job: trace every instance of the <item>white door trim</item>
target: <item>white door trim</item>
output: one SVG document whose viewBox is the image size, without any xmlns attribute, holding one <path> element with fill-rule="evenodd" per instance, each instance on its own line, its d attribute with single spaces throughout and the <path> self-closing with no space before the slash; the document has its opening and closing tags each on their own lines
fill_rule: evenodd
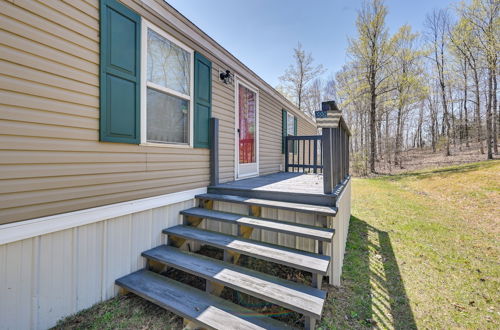
<svg viewBox="0 0 500 330">
<path fill-rule="evenodd" d="M 252 177 L 259 176 L 259 152 L 260 146 L 259 121 L 259 90 L 255 86 L 238 76 L 235 76 L 235 124 L 234 128 L 235 144 L 235 169 L 234 176 L 236 180 Z M 255 136 L 256 142 L 256 171 L 249 174 L 244 175 L 240 175 L 239 166 L 239 137 L 238 133 L 239 121 L 239 85 L 242 85 L 252 91 L 256 94 L 256 132 Z"/>
</svg>

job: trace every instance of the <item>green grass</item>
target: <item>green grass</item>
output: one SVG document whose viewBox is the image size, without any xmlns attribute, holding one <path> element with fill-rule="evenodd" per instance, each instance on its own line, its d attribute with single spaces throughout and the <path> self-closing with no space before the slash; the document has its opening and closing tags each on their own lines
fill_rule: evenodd
<svg viewBox="0 0 500 330">
<path fill-rule="evenodd" d="M 500 266 L 499 239 L 500 201 L 500 162 L 493 161 L 366 179 L 353 179 L 353 209 L 342 278 L 343 288 L 331 288 L 327 305 L 321 325 L 325 328 L 365 328 L 372 327 L 405 329 L 424 328 L 439 328 L 496 329 L 500 323 Z"/>
<path fill-rule="evenodd" d="M 500 322 L 500 225 L 500 160 L 419 171 L 392 176 L 353 179 L 353 207 L 342 277 L 342 288 L 329 287 L 328 300 L 319 327 L 326 329 L 380 328 L 411 329 L 419 328 L 438 329 L 460 328 L 467 329 L 497 329 Z M 60 323 L 58 328 L 91 328 L 95 329 L 120 328 L 168 329 L 181 327 L 180 319 L 156 306 L 130 294 L 99 304 Z"/>
</svg>

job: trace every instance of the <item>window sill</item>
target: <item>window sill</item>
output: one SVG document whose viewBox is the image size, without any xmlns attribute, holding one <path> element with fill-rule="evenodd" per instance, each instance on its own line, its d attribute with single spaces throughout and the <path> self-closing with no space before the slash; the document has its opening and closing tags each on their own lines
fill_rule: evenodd
<svg viewBox="0 0 500 330">
<path fill-rule="evenodd" d="M 187 149 L 191 149 L 193 148 L 191 145 L 187 144 L 182 144 L 164 143 L 144 142 L 139 144 L 141 145 L 140 146 L 154 147 L 167 148 L 176 148 Z"/>
</svg>

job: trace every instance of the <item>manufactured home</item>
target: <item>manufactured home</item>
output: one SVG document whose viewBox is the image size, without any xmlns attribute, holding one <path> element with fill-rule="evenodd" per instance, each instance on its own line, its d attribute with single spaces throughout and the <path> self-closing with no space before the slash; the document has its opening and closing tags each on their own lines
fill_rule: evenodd
<svg viewBox="0 0 500 330">
<path fill-rule="evenodd" d="M 288 325 L 248 311 L 246 307 L 218 297 L 225 286 L 304 315 L 304 327 L 312 328 L 321 315 L 326 294 L 321 288 L 322 282 L 339 285 L 350 214 L 349 131 L 335 102 L 325 102 L 314 119 L 305 114 L 164 0 L 0 0 L 0 329 L 45 329 L 54 326 L 59 320 L 123 292 L 132 292 L 182 316 L 192 327 L 217 328 L 284 328 Z M 311 285 L 303 285 L 242 267 L 237 261 L 241 255 L 311 273 Z M 206 292 L 162 275 L 165 267 L 176 268 L 206 280 Z M 207 258 L 195 253 L 205 245 L 223 250 L 223 260 Z"/>
</svg>

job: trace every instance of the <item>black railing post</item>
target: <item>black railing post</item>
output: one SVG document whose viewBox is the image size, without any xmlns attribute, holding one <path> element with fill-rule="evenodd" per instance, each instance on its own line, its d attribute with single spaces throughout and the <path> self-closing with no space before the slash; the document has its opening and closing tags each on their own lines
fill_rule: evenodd
<svg viewBox="0 0 500 330">
<path fill-rule="evenodd" d="M 284 148 L 285 166 L 285 172 L 288 172 L 289 170 L 289 151 L 288 144 L 289 146 L 289 141 L 287 136 L 285 136 L 284 141 Z"/>
<path fill-rule="evenodd" d="M 210 185 L 214 186 L 219 184 L 219 119 L 211 117 L 210 120 L 210 129 L 209 133 L 210 145 Z"/>
<path fill-rule="evenodd" d="M 340 166 L 339 175 L 339 182 L 342 182 L 344 178 L 344 173 L 345 165 L 344 159 L 345 161 L 344 155 L 345 157 L 344 148 L 344 131 L 340 126 L 339 128 L 339 168 Z"/>
<path fill-rule="evenodd" d="M 339 135 L 339 128 L 332 128 L 332 152 L 333 156 L 332 165 L 333 189 L 338 184 L 339 180 L 340 173 L 339 172 Z"/>
<path fill-rule="evenodd" d="M 313 143 L 314 143 L 313 152 L 313 161 L 314 169 L 313 167 L 314 173 L 317 173 L 318 160 L 317 160 L 318 140 L 315 139 Z"/>
<path fill-rule="evenodd" d="M 346 173 L 348 177 L 350 174 L 350 143 L 349 143 L 350 138 L 349 133 L 348 135 L 346 131 Z"/>
<path fill-rule="evenodd" d="M 332 128 L 322 128 L 322 141 L 321 139 L 322 147 L 323 173 L 323 185 L 325 194 L 331 194 L 333 190 L 332 179 L 333 179 L 332 154 Z"/>
</svg>

